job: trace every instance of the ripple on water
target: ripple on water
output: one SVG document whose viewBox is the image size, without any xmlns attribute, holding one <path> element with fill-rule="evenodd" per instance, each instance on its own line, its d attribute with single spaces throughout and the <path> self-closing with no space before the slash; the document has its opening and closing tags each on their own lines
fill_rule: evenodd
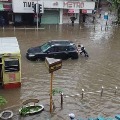
<svg viewBox="0 0 120 120">
<path fill-rule="evenodd" d="M 76 116 L 85 118 L 90 117 L 95 117 L 99 115 L 108 116 L 113 116 L 119 112 L 119 107 L 120 101 L 119 97 L 120 95 L 119 88 L 120 84 L 119 80 L 120 76 L 120 69 L 119 64 L 120 56 L 118 51 L 120 51 L 120 39 L 119 41 L 120 36 L 118 32 L 119 28 L 112 29 L 112 27 L 107 31 L 103 31 L 102 32 L 100 28 L 96 28 L 95 32 L 91 26 L 82 29 L 78 29 L 78 26 L 74 26 L 74 30 L 71 26 L 63 26 L 64 30 L 55 29 L 55 25 L 52 30 L 46 29 L 37 33 L 36 31 L 29 31 L 27 30 L 25 34 L 24 31 L 17 31 L 14 33 L 11 31 L 3 33 L 1 31 L 0 34 L 2 36 L 14 36 L 14 35 L 18 38 L 21 50 L 22 58 L 22 85 L 18 93 L 18 90 L 12 91 L 13 90 L 7 91 L 1 91 L 0 94 L 5 96 L 6 99 L 7 97 L 8 103 L 6 106 L 10 106 L 15 104 L 15 101 L 19 101 L 24 100 L 28 98 L 38 98 L 43 105 L 45 105 L 45 111 L 38 115 L 26 118 L 26 120 L 42 118 L 44 120 L 50 118 L 58 120 L 63 120 L 61 119 L 69 120 L 68 113 L 75 113 Z M 59 94 L 53 97 L 56 107 L 54 111 L 52 117 L 49 113 L 49 101 L 50 81 L 51 75 L 49 74 L 44 62 L 42 61 L 38 62 L 34 62 L 26 60 L 25 55 L 26 51 L 29 47 L 39 45 L 37 44 L 42 44 L 47 41 L 53 39 L 68 39 L 73 40 L 76 44 L 81 43 L 83 44 L 88 52 L 90 57 L 86 58 L 80 55 L 78 60 L 73 60 L 69 59 L 65 61 L 63 61 L 63 65 L 61 69 L 55 72 L 54 71 L 53 84 L 53 88 L 59 88 L 63 90 L 64 95 L 68 95 L 70 97 L 64 97 L 63 109 L 60 108 L 60 98 Z M 102 98 L 101 95 L 101 89 L 102 85 L 104 88 Z M 116 96 L 114 91 L 116 86 L 118 87 Z M 84 88 L 84 93 L 83 100 L 81 94 Z M 14 94 L 14 101 L 11 97 L 12 94 Z M 18 107 L 17 110 L 18 112 Z"/>
</svg>

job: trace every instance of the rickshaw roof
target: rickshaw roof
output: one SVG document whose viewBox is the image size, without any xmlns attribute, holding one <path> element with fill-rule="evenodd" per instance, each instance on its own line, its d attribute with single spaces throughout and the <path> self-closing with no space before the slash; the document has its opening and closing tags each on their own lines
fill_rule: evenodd
<svg viewBox="0 0 120 120">
<path fill-rule="evenodd" d="M 16 37 L 0 37 L 0 54 L 11 53 L 9 54 L 20 53 L 19 45 Z"/>
</svg>

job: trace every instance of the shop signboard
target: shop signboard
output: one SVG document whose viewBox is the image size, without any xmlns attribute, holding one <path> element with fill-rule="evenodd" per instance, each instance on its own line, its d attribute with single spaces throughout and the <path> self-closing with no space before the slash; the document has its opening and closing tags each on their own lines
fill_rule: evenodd
<svg viewBox="0 0 120 120">
<path fill-rule="evenodd" d="M 89 2 L 73 1 L 55 1 L 49 0 L 43 1 L 39 0 L 41 1 L 37 0 L 12 0 L 12 2 L 13 12 L 18 13 L 34 13 L 33 10 L 33 8 L 34 4 L 39 3 L 37 4 L 42 4 L 46 10 L 48 8 L 53 8 L 60 9 L 58 8 L 65 9 L 74 9 L 74 13 L 76 10 L 77 9 L 89 9 L 93 10 L 95 7 L 95 2 Z"/>
<path fill-rule="evenodd" d="M 12 9 L 12 1 L 10 0 L 0 0 L 0 11 L 11 11 Z"/>
<path fill-rule="evenodd" d="M 68 13 L 74 13 L 74 9 L 70 9 L 69 8 Z"/>
<path fill-rule="evenodd" d="M 90 10 L 82 9 L 82 13 L 87 14 L 88 13 L 92 13 L 92 10 Z"/>
<path fill-rule="evenodd" d="M 12 0 L 0 0 L 0 2 L 12 2 Z"/>
<path fill-rule="evenodd" d="M 83 9 L 82 8 L 82 13 L 87 14 L 87 10 Z"/>
<path fill-rule="evenodd" d="M 87 10 L 87 13 L 92 13 L 92 10 Z"/>
<path fill-rule="evenodd" d="M 79 9 L 70 9 L 69 8 L 68 13 L 79 13 Z"/>
<path fill-rule="evenodd" d="M 63 1 L 63 8 L 66 9 L 94 9 L 95 7 L 95 2 L 89 2 L 75 1 Z"/>
<path fill-rule="evenodd" d="M 34 5 L 37 4 L 42 4 L 40 5 L 44 6 L 42 1 L 37 0 L 33 1 L 35 0 L 12 0 L 12 2 L 13 12 L 18 13 L 34 13 L 33 8 Z"/>
</svg>

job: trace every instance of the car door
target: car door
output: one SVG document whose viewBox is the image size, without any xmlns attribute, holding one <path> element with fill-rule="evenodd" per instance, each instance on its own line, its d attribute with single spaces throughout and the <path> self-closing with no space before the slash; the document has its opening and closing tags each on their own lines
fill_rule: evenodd
<svg viewBox="0 0 120 120">
<path fill-rule="evenodd" d="M 55 48 L 55 52 L 54 57 L 58 59 L 67 59 L 68 57 L 67 47 L 65 46 L 56 46 Z"/>
<path fill-rule="evenodd" d="M 46 57 L 53 58 L 54 58 L 55 51 L 55 47 L 53 45 L 52 47 L 48 49 L 45 53 L 46 53 Z"/>
<path fill-rule="evenodd" d="M 75 59 L 79 58 L 78 57 L 78 51 L 75 45 L 71 45 L 73 46 L 69 46 L 68 49 L 69 52 L 68 53 L 70 58 Z"/>
<path fill-rule="evenodd" d="M 61 49 L 62 53 L 61 51 L 62 59 L 65 60 L 69 58 L 69 52 L 68 54 L 69 50 L 68 52 L 68 46 L 62 46 Z"/>
</svg>

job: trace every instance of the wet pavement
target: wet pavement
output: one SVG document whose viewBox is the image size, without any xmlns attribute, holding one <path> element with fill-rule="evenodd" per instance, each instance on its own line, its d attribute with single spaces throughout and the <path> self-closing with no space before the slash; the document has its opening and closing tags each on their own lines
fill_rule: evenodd
<svg viewBox="0 0 120 120">
<path fill-rule="evenodd" d="M 4 96 L 8 102 L 7 104 L 1 107 L 1 110 L 9 109 L 14 111 L 13 120 L 69 120 L 68 114 L 73 112 L 76 116 L 76 118 L 82 118 L 86 119 L 89 117 L 96 117 L 99 115 L 106 117 L 113 117 L 120 112 L 119 103 L 120 105 L 120 81 L 119 83 L 120 75 L 120 39 L 119 41 L 120 36 L 119 32 L 120 28 L 111 24 L 110 20 L 109 25 L 106 29 L 105 27 L 103 17 L 102 17 L 95 22 L 95 26 L 92 22 L 91 24 L 86 23 L 80 26 L 76 25 L 72 28 L 71 24 L 59 25 L 50 25 L 42 26 L 43 29 L 37 31 L 34 29 L 18 29 L 10 28 L 0 29 L 0 37 L 9 37 L 16 36 L 18 40 L 20 46 L 22 58 L 22 84 L 21 88 L 9 90 L 5 90 L 1 89 L 0 91 L 0 95 Z M 60 102 L 60 95 L 56 94 L 53 98 L 55 104 L 55 108 L 52 114 L 50 114 L 49 109 L 49 102 L 50 96 L 49 98 L 50 82 L 50 75 L 43 61 L 38 61 L 34 62 L 26 60 L 25 54 L 28 48 L 34 46 L 40 45 L 48 41 L 55 39 L 66 39 L 71 40 L 77 44 L 81 43 L 84 45 L 89 55 L 89 58 L 85 58 L 84 56 L 79 56 L 79 60 L 73 60 L 69 59 L 63 61 L 63 65 L 61 69 L 55 72 L 54 73 L 53 88 L 57 88 L 63 91 L 64 95 L 63 109 L 61 109 Z M 40 100 L 40 104 L 44 105 L 45 109 L 40 113 L 35 115 L 23 117 L 19 116 L 18 110 L 21 105 L 22 101 L 30 98 L 36 98 Z M 102 85 L 104 87 L 102 97 L 101 94 L 101 89 Z M 99 21 L 103 21 L 103 26 L 101 30 L 101 25 Z M 83 100 L 81 94 L 84 88 Z M 116 85 L 118 89 L 116 91 Z"/>
</svg>

